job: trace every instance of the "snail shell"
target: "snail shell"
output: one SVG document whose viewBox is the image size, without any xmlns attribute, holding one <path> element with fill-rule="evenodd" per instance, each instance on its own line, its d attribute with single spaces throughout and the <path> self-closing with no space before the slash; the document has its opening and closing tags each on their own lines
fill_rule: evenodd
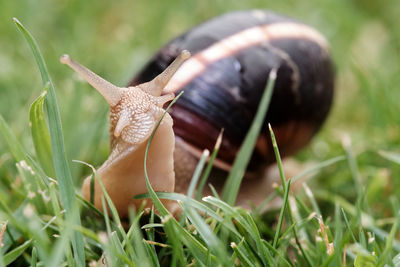
<svg viewBox="0 0 400 267">
<path fill-rule="evenodd" d="M 273 162 L 275 158 L 268 133 L 267 123 L 271 123 L 276 136 L 281 155 L 286 156 L 291 155 L 307 144 L 322 125 L 330 109 L 333 96 L 334 76 L 327 42 L 316 30 L 296 20 L 267 11 L 254 10 L 229 13 L 208 21 L 188 31 L 162 47 L 129 84 L 136 85 L 152 79 L 167 67 L 183 49 L 190 51 L 193 55 L 174 76 L 163 91 L 170 93 L 186 92 L 172 108 L 170 113 L 174 121 L 174 132 L 177 138 L 177 146 L 183 146 L 197 157 L 204 148 L 212 149 L 221 129 L 225 129 L 223 142 L 219 151 L 217 164 L 220 168 L 228 170 L 253 120 L 271 69 L 278 68 L 278 74 L 271 102 L 262 133 L 258 140 L 248 171 L 256 171 Z"/>
</svg>

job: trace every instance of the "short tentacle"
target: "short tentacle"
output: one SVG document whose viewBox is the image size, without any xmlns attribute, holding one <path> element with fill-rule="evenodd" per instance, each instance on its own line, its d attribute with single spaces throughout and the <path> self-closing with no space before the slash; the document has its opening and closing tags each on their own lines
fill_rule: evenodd
<svg viewBox="0 0 400 267">
<path fill-rule="evenodd" d="M 155 98 L 155 104 L 160 107 L 164 107 L 162 106 L 169 101 L 173 100 L 175 96 L 173 93 L 171 93 L 169 94 L 163 95 Z"/>
<path fill-rule="evenodd" d="M 154 96 L 160 96 L 162 91 L 172 77 L 177 71 L 180 67 L 191 55 L 189 51 L 185 50 L 183 50 L 179 56 L 159 75 L 156 77 L 151 81 L 140 85 L 139 87 L 144 91 Z"/>
<path fill-rule="evenodd" d="M 130 114 L 127 114 L 129 113 L 125 111 L 124 113 L 123 111 L 118 121 L 114 130 L 114 135 L 115 137 L 119 137 L 123 129 L 131 123 L 130 116 Z"/>
</svg>

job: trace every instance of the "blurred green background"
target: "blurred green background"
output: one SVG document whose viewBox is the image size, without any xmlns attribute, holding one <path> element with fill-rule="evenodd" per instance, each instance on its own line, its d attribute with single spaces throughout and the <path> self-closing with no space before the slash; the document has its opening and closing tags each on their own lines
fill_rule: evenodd
<svg viewBox="0 0 400 267">
<path fill-rule="evenodd" d="M 399 151 L 400 135 L 400 91 L 398 87 L 400 82 L 399 68 L 400 56 L 400 29 L 398 22 L 400 7 L 398 0 L 310 0 L 306 1 L 210 0 L 195 1 L 171 0 L 144 1 L 66 0 L 20 0 L 16 1 L 0 0 L 0 112 L 24 146 L 34 155 L 29 126 L 29 106 L 43 90 L 39 73 L 30 50 L 12 21 L 15 16 L 30 30 L 38 42 L 47 64 L 54 83 L 61 111 L 66 148 L 69 159 L 79 159 L 97 166 L 108 156 L 108 142 L 107 105 L 101 96 L 69 69 L 59 63 L 60 54 L 67 53 L 116 85 L 124 85 L 157 49 L 172 38 L 204 20 L 232 10 L 260 8 L 268 9 L 297 18 L 313 26 L 323 33 L 330 42 L 337 73 L 335 102 L 329 118 L 323 129 L 310 146 L 297 156 L 298 160 L 306 162 L 318 162 L 344 153 L 341 142 L 343 136 L 350 135 L 359 162 L 361 175 L 366 184 L 378 184 L 371 189 L 370 201 L 377 201 L 385 196 L 381 194 L 385 190 L 392 194 L 400 184 L 396 179 L 397 167 L 383 159 L 376 153 L 380 150 Z M 329 169 L 319 176 L 324 179 L 324 187 L 351 197 L 354 189 L 347 188 L 351 176 L 345 163 Z M 15 176 L 15 164 L 6 148 L 4 140 L 0 139 L 0 178 L 12 180 Z M 81 165 L 70 163 L 77 185 L 85 173 Z"/>
</svg>

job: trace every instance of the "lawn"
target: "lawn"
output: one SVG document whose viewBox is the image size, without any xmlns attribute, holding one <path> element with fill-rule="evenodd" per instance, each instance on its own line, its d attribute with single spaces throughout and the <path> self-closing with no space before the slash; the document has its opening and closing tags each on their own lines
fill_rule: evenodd
<svg viewBox="0 0 400 267">
<path fill-rule="evenodd" d="M 400 27 L 398 21 L 400 6 L 397 0 L 262 1 L 258 0 L 238 1 L 219 0 L 187 1 L 168 0 L 146 1 L 58 1 L 0 0 L 0 266 L 66 266 L 99 265 L 103 261 L 112 266 L 184 266 L 229 266 L 233 265 L 258 266 L 400 266 L 399 214 L 400 174 L 400 89 Z M 181 201 L 184 214 L 179 222 L 170 217 L 153 196 L 158 212 L 132 214 L 129 228 L 122 227 L 117 215 L 105 216 L 80 199 L 81 180 L 93 171 L 79 160 L 98 167 L 107 157 L 109 152 L 107 103 L 92 88 L 59 62 L 59 57 L 66 52 L 108 80 L 120 86 L 125 85 L 159 47 L 172 38 L 204 20 L 229 11 L 253 8 L 268 9 L 297 18 L 321 31 L 330 43 L 336 71 L 335 99 L 330 115 L 322 130 L 311 143 L 289 162 L 296 162 L 297 172 L 288 172 L 287 179 L 302 177 L 296 184 L 297 190 L 289 192 L 289 183 L 276 188 L 276 194 L 286 205 L 262 214 L 256 209 L 249 211 L 228 205 L 216 197 L 197 200 L 175 195 L 167 196 Z M 36 39 L 53 84 L 43 82 L 32 52 L 23 34 L 13 21 L 15 16 Z M 46 109 L 44 122 L 42 112 L 45 96 L 54 109 Z M 55 165 L 44 156 L 51 147 Z M 41 170 L 47 170 L 50 180 Z"/>
</svg>

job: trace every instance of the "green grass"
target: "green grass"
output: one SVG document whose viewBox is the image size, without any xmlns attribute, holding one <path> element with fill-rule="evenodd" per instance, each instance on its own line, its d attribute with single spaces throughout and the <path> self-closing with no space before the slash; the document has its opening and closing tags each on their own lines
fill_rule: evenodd
<svg viewBox="0 0 400 267">
<path fill-rule="evenodd" d="M 106 1 L 0 1 L 0 164 L 0 266 L 77 266 L 104 259 L 112 266 L 230 266 L 240 264 L 244 266 L 353 266 L 400 266 L 399 213 L 400 179 L 400 106 L 397 101 L 400 97 L 400 28 L 397 23 L 400 5 L 396 0 L 263 1 L 259 0 L 239 1 L 133 1 L 124 0 L 113 3 Z M 109 80 L 120 85 L 125 84 L 158 47 L 171 38 L 203 20 L 227 11 L 254 7 L 270 9 L 296 17 L 318 28 L 329 40 L 336 65 L 337 81 L 335 102 L 328 121 L 310 145 L 294 158 L 302 167 L 296 172 L 285 169 L 287 162 L 278 160 L 283 186 L 277 187 L 274 195 L 283 200 L 281 208 L 261 213 L 262 206 L 249 211 L 231 205 L 234 201 L 243 166 L 234 171 L 221 199 L 218 195 L 202 198 L 195 194 L 194 188 L 208 186 L 200 171 L 207 168 L 205 161 L 200 163 L 187 196 L 173 193 L 156 193 L 149 188 L 149 194 L 140 198 L 152 197 L 156 210 L 131 211 L 128 227 L 124 228 L 109 198 L 104 198 L 104 209 L 98 210 L 79 196 L 81 180 L 93 171 L 85 165 L 72 162 L 78 160 L 98 167 L 108 154 L 107 106 L 100 96 L 58 62 L 59 56 L 67 52 Z M 183 211 L 181 220 L 173 219 L 159 199 L 171 199 L 179 202 Z M 43 58 L 27 32 L 19 33 L 13 21 L 16 16 L 37 39 Z M 33 57 L 24 36 L 34 51 Z"/>
</svg>

